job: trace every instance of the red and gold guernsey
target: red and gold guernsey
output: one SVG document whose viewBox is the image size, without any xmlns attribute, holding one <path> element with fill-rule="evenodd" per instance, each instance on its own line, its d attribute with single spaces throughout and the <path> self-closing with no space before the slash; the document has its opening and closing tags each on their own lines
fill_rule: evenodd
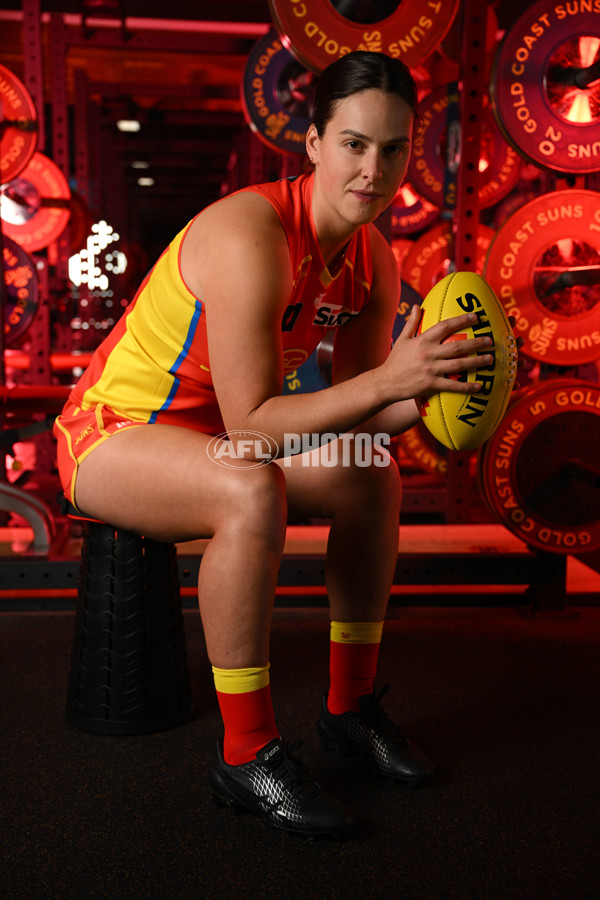
<svg viewBox="0 0 600 900">
<path fill-rule="evenodd" d="M 72 392 L 68 406 L 70 410 L 84 411 L 97 407 L 108 407 L 123 419 L 123 427 L 136 423 L 169 423 L 216 435 L 225 431 L 211 378 L 207 343 L 205 305 L 189 289 L 182 278 L 180 261 L 181 245 L 190 223 L 175 238 L 145 278 L 129 308 L 94 354 L 90 365 Z M 322 259 L 311 215 L 313 175 L 304 175 L 297 178 L 242 189 L 255 191 L 267 198 L 277 212 L 287 236 L 294 276 L 293 289 L 281 324 L 285 373 L 292 371 L 308 358 L 328 329 L 341 326 L 357 315 L 368 300 L 372 278 L 372 263 L 368 228 L 362 227 L 349 243 L 341 269 L 332 277 Z"/>
</svg>

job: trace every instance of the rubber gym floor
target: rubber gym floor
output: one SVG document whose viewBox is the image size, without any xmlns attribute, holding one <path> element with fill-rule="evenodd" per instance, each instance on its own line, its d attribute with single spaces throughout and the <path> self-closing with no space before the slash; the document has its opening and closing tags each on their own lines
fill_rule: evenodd
<svg viewBox="0 0 600 900">
<path fill-rule="evenodd" d="M 598 748 L 600 744 L 600 606 L 568 607 L 567 617 L 529 617 L 514 609 L 392 605 L 380 656 L 380 682 L 393 685 L 385 705 L 408 735 L 435 759 L 438 771 L 429 785 L 414 790 L 381 779 L 359 764 L 323 753 L 314 726 L 327 676 L 328 613 L 324 608 L 276 608 L 272 641 L 272 690 L 279 727 L 286 739 L 304 741 L 300 755 L 323 784 L 353 807 L 360 821 L 356 834 L 344 842 L 310 841 L 276 832 L 251 815 L 236 816 L 213 805 L 207 780 L 220 723 L 199 617 L 192 609 L 184 613 L 194 709 L 190 724 L 163 733 L 133 737 L 100 736 L 79 731 L 65 722 L 64 711 L 73 624 L 72 611 L 1 613 L 0 624 L 2 750 L 0 768 L 0 895 L 7 900 L 66 900 L 70 898 L 293 898 L 375 898 L 392 896 L 420 900 L 482 900 L 598 897 Z"/>
</svg>

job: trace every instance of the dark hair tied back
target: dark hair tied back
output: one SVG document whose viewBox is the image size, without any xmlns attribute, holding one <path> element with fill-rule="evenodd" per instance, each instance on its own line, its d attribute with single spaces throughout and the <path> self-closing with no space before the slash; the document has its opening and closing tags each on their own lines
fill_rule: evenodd
<svg viewBox="0 0 600 900">
<path fill-rule="evenodd" d="M 362 51 L 353 51 L 341 57 L 326 68 L 321 74 L 317 83 L 312 120 L 320 137 L 323 137 L 327 124 L 334 114 L 336 105 L 340 101 L 363 90 L 375 89 L 399 95 L 408 105 L 417 118 L 417 88 L 409 68 L 400 60 L 378 52 Z"/>
</svg>

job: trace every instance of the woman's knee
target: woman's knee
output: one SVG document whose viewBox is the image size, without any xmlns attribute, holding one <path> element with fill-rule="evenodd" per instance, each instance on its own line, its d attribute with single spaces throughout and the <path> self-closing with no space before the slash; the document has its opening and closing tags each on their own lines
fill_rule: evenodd
<svg viewBox="0 0 600 900">
<path fill-rule="evenodd" d="M 379 454 L 366 461 L 362 459 L 354 459 L 337 471 L 335 496 L 341 508 L 356 504 L 369 508 L 377 507 L 381 512 L 385 509 L 399 512 L 402 495 L 402 483 L 397 464 L 387 452 L 385 455 Z"/>
<path fill-rule="evenodd" d="M 286 489 L 285 478 L 278 466 L 271 464 L 252 467 L 238 467 L 230 471 L 223 497 L 222 519 L 227 521 L 230 527 L 242 528 L 248 532 L 257 532 L 266 537 L 270 535 L 277 540 L 285 535 L 287 519 Z"/>
</svg>

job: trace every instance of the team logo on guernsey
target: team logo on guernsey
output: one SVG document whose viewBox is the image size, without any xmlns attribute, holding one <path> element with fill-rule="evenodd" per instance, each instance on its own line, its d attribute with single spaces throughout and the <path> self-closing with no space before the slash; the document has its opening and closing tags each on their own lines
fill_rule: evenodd
<svg viewBox="0 0 600 900">
<path fill-rule="evenodd" d="M 296 348 L 292 349 L 286 349 L 283 353 L 283 367 L 286 374 L 294 371 L 302 365 L 307 359 L 309 354 L 303 348 Z"/>
<path fill-rule="evenodd" d="M 327 304 L 323 302 L 326 295 L 321 293 L 314 301 L 316 312 L 313 322 L 314 325 L 329 327 L 338 327 L 345 324 L 351 320 L 354 316 L 358 315 L 358 311 L 351 310 L 340 305 Z"/>
</svg>

